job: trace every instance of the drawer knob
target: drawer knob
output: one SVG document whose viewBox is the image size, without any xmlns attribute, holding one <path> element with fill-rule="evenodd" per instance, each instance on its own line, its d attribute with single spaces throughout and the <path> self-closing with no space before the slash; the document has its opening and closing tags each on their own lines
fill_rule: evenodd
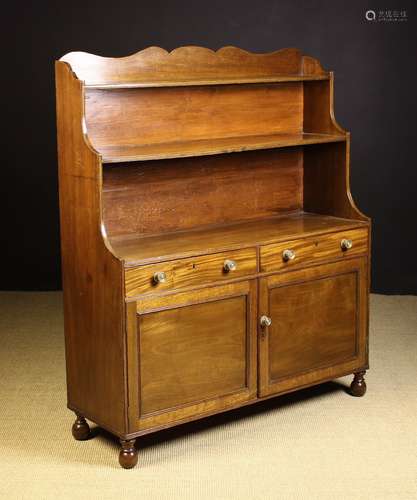
<svg viewBox="0 0 417 500">
<path fill-rule="evenodd" d="M 265 315 L 262 315 L 260 319 L 260 324 L 263 328 L 271 326 L 272 322 L 272 319 L 269 317 Z"/>
<path fill-rule="evenodd" d="M 161 283 L 165 283 L 167 280 L 166 273 L 162 271 L 158 272 L 155 272 L 153 276 L 153 281 L 157 284 Z"/>
<path fill-rule="evenodd" d="M 285 262 L 287 262 L 293 260 L 295 257 L 295 253 L 293 250 L 289 249 L 285 249 L 282 254 L 282 257 Z"/>
<path fill-rule="evenodd" d="M 348 239 L 342 239 L 340 245 L 341 245 L 341 249 L 344 251 L 348 250 L 352 248 L 353 244 L 352 240 Z"/>
<path fill-rule="evenodd" d="M 229 272 L 234 271 L 237 269 L 237 265 L 235 261 L 227 259 L 227 260 L 224 261 L 223 267 L 225 272 Z"/>
</svg>

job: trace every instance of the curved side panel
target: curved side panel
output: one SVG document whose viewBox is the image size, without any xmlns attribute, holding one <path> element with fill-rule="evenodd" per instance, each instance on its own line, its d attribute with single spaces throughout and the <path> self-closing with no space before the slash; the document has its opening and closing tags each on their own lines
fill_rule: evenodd
<svg viewBox="0 0 417 500">
<path fill-rule="evenodd" d="M 367 221 L 370 220 L 357 207 L 353 199 L 350 188 L 350 134 L 337 123 L 334 112 L 334 74 L 330 73 L 330 80 L 304 82 L 303 129 L 305 133 L 324 133 L 345 135 L 347 141 L 335 144 L 319 145 L 307 148 L 304 152 L 304 207 L 306 211 Z"/>
<path fill-rule="evenodd" d="M 328 83 L 329 85 L 329 98 L 330 112 L 330 116 L 331 122 L 335 128 L 337 130 L 342 133 L 349 133 L 341 127 L 336 120 L 335 116 L 334 107 L 334 73 L 330 71 L 330 78 Z"/>
<path fill-rule="evenodd" d="M 84 80 L 87 85 L 107 85 L 123 83 L 157 82 L 169 82 L 205 79 L 240 78 L 272 77 L 278 75 L 302 75 L 301 55 L 298 49 L 292 48 L 283 49 L 272 53 L 260 54 L 251 53 L 236 47 L 228 46 L 215 51 L 207 48 L 194 46 L 187 46 L 178 48 L 170 52 L 158 47 L 150 47 L 126 57 L 115 58 L 103 57 L 83 52 L 71 52 L 62 57 L 61 61 L 67 62 L 80 80 Z"/>
<path fill-rule="evenodd" d="M 347 137 L 346 148 L 346 187 L 347 195 L 349 203 L 357 218 L 366 221 L 371 222 L 371 219 L 360 210 L 357 206 L 352 195 L 350 185 L 350 132 Z"/>
<path fill-rule="evenodd" d="M 64 297 L 64 317 L 66 348 L 68 407 L 117 434 L 124 435 L 126 427 L 125 402 L 125 352 L 123 284 L 122 263 L 115 258 L 106 247 L 101 231 L 101 165 L 100 158 L 88 143 L 83 130 L 83 84 L 76 79 L 69 66 L 62 62 L 56 62 L 56 71 L 58 148 L 59 158 L 59 186 L 61 233 L 61 245 Z"/>
<path fill-rule="evenodd" d="M 369 221 L 368 217 L 361 213 L 356 206 L 351 195 L 349 175 L 349 136 L 346 142 L 318 145 L 305 148 L 304 153 L 304 211 L 356 220 Z"/>
<path fill-rule="evenodd" d="M 334 86 L 333 73 L 330 73 L 330 80 L 314 81 L 304 82 L 304 94 L 303 129 L 305 133 L 320 133 L 345 135 L 348 133 L 337 124 L 334 115 Z"/>
</svg>

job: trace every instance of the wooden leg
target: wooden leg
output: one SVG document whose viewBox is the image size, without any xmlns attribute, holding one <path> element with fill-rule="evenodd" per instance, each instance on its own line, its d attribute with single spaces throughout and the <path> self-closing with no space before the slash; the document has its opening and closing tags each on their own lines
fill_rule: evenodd
<svg viewBox="0 0 417 500">
<path fill-rule="evenodd" d="M 366 392 L 367 387 L 364 379 L 365 371 L 361 371 L 354 374 L 354 378 L 351 384 L 350 389 L 350 393 L 352 396 L 359 397 L 363 397 Z"/>
<path fill-rule="evenodd" d="M 135 467 L 138 461 L 138 453 L 135 447 L 135 439 L 131 440 L 120 440 L 121 446 L 119 457 L 119 463 L 123 468 L 128 469 Z"/>
<path fill-rule="evenodd" d="M 88 424 L 83 416 L 77 414 L 77 417 L 72 427 L 72 433 L 73 437 L 77 440 L 87 440 L 90 436 L 90 428 Z"/>
</svg>

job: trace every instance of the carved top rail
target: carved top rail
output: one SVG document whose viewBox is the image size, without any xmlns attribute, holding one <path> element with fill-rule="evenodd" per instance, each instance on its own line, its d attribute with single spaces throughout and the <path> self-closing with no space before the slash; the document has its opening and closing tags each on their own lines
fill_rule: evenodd
<svg viewBox="0 0 417 500">
<path fill-rule="evenodd" d="M 95 88 L 165 86 L 230 83 L 246 83 L 315 80 L 328 79 L 331 73 L 324 71 L 317 59 L 302 55 L 298 49 L 288 48 L 269 53 L 256 54 L 231 46 L 224 47 L 216 51 L 203 47 L 187 46 L 178 48 L 170 52 L 158 47 L 150 47 L 126 57 L 115 58 L 103 57 L 83 52 L 71 52 L 62 57 L 61 61 L 68 63 L 78 79 L 84 81 L 86 86 Z"/>
</svg>

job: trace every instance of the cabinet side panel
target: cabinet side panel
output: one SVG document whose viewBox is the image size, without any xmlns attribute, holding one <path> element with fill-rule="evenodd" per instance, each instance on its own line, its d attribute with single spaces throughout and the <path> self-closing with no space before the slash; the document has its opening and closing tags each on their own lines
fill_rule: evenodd
<svg viewBox="0 0 417 500">
<path fill-rule="evenodd" d="M 84 139 L 82 129 L 83 100 L 82 85 L 73 75 L 69 67 L 64 62 L 57 62 L 56 69 L 58 145 L 59 157 L 59 181 L 61 240 L 64 298 L 64 317 L 66 349 L 68 406 L 117 434 L 123 434 L 126 428 L 124 367 L 125 363 L 124 332 L 123 278 L 121 264 L 107 249 L 100 230 L 101 214 L 100 202 L 101 174 L 100 160 Z"/>
<path fill-rule="evenodd" d="M 303 82 L 303 131 L 307 133 L 333 133 L 346 135 L 346 143 L 328 144 L 306 147 L 304 153 L 304 210 L 318 213 L 361 220 L 369 220 L 358 208 L 353 199 L 350 189 L 350 135 L 340 127 L 335 118 L 334 107 L 334 78 L 331 72 L 329 80 L 321 81 Z"/>
<path fill-rule="evenodd" d="M 326 144 L 310 146 L 304 150 L 304 211 L 364 221 L 370 220 L 358 210 L 354 202 L 350 191 L 349 168 L 349 139 L 344 143 Z"/>
<path fill-rule="evenodd" d="M 330 80 L 318 81 L 304 82 L 303 87 L 304 92 L 303 121 L 303 130 L 307 133 L 332 133 L 345 135 L 346 133 L 337 123 L 334 116 L 333 89 L 333 76 Z"/>
</svg>

